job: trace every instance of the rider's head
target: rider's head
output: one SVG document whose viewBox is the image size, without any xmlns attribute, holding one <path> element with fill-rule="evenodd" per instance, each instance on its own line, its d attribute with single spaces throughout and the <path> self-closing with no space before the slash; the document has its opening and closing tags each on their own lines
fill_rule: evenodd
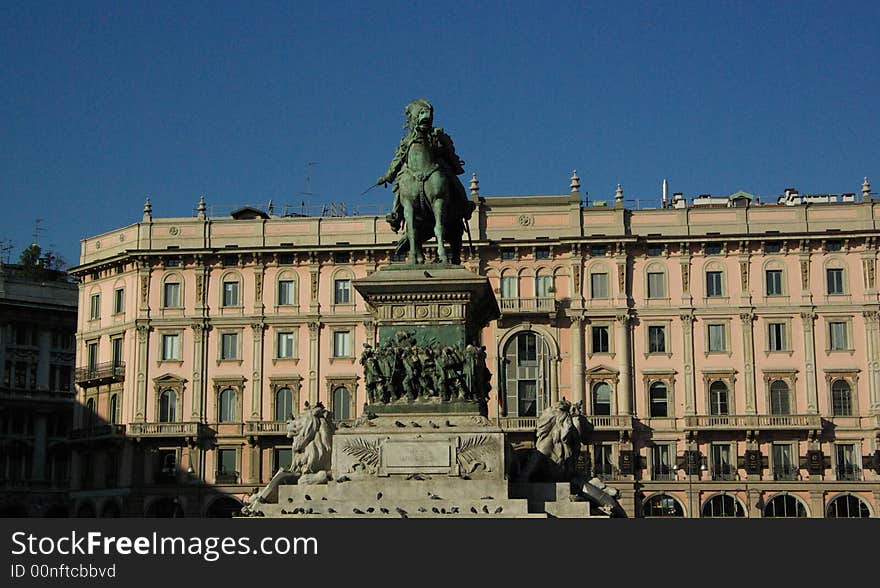
<svg viewBox="0 0 880 588">
<path fill-rule="evenodd" d="M 409 103 L 405 110 L 405 114 L 407 121 L 404 128 L 411 130 L 418 128 L 425 130 L 433 127 L 433 106 L 425 99 L 416 99 Z"/>
</svg>

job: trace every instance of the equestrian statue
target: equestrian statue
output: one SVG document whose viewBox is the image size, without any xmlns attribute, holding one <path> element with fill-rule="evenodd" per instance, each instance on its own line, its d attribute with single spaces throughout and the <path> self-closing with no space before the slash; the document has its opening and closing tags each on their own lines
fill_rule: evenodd
<svg viewBox="0 0 880 588">
<path fill-rule="evenodd" d="M 393 182 L 394 199 L 391 212 L 385 218 L 396 233 L 405 227 L 405 234 L 397 243 L 397 254 L 407 253 L 407 264 L 421 264 L 425 262 L 422 245 L 433 236 L 437 242 L 437 262 L 443 263 L 461 264 L 462 237 L 475 206 L 466 196 L 464 187 L 457 176 L 464 173 L 464 162 L 457 157 L 451 137 L 441 128 L 433 126 L 433 107 L 426 99 L 417 99 L 408 104 L 405 110 L 406 123 L 404 127 L 407 133 L 402 139 L 386 173 L 377 180 L 376 185 L 386 185 Z"/>
</svg>

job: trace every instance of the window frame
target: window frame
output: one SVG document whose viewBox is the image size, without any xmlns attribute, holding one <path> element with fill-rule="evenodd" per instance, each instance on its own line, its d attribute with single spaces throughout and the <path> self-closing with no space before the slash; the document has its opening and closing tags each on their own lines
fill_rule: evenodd
<svg viewBox="0 0 880 588">
<path fill-rule="evenodd" d="M 720 269 L 713 265 L 707 268 L 704 273 L 704 278 L 705 298 L 718 299 L 727 297 L 726 278 L 726 273 L 724 269 Z M 710 274 L 713 276 L 717 274 L 718 278 L 717 288 L 717 292 L 715 292 L 715 286 L 713 283 L 710 288 Z"/>
<path fill-rule="evenodd" d="M 161 330 L 159 333 L 159 362 L 182 362 L 183 358 L 183 335 L 181 330 Z M 177 350 L 176 357 L 166 357 L 166 337 L 175 337 L 177 340 Z"/>
<path fill-rule="evenodd" d="M 613 327 L 611 322 L 591 321 L 589 325 L 589 350 L 588 357 L 592 357 L 594 355 L 607 355 L 614 356 L 614 336 Z M 596 350 L 595 341 L 594 329 L 605 329 L 607 336 L 607 350 Z"/>
<path fill-rule="evenodd" d="M 330 346 L 330 360 L 345 359 L 350 359 L 354 358 L 354 348 L 355 344 L 354 335 L 355 330 L 354 327 L 340 327 L 331 329 Z M 348 333 L 348 338 L 347 353 L 343 355 L 337 354 L 337 334 Z"/>
<path fill-rule="evenodd" d="M 93 292 L 90 294 L 89 305 L 89 320 L 92 321 L 101 320 L 101 292 Z"/>
<path fill-rule="evenodd" d="M 242 362 L 242 329 L 225 329 L 218 332 L 218 345 L 217 356 L 219 362 L 232 361 Z M 224 353 L 224 345 L 225 337 L 234 335 L 236 337 L 236 341 L 234 353 L 235 357 L 227 357 Z"/>
<path fill-rule="evenodd" d="M 182 300 L 182 291 L 183 291 L 181 278 L 178 275 L 174 274 L 164 278 L 162 286 L 162 309 L 179 309 L 183 307 Z M 176 300 L 172 301 L 169 301 L 169 287 L 174 286 Z M 176 302 L 173 304 L 169 303 L 171 302 Z"/>
<path fill-rule="evenodd" d="M 825 316 L 826 328 L 826 354 L 837 353 L 847 353 L 854 354 L 852 316 Z M 845 339 L 843 347 L 835 346 L 834 328 L 831 326 L 835 324 L 844 324 L 843 331 Z"/>
<path fill-rule="evenodd" d="M 113 301 L 113 315 L 121 315 L 125 313 L 125 287 L 118 287 L 114 288 Z"/>
<path fill-rule="evenodd" d="M 607 269 L 601 268 L 605 271 L 591 271 L 589 275 L 590 277 L 590 300 L 609 300 L 611 297 L 611 293 L 609 273 Z M 605 291 L 604 296 L 597 295 L 594 279 L 601 276 L 604 280 L 604 287 Z"/>
<path fill-rule="evenodd" d="M 242 283 L 243 284 L 242 277 L 236 273 L 227 273 L 222 278 L 220 284 L 220 308 L 243 308 L 243 301 L 244 295 Z M 228 302 L 227 297 L 227 286 L 235 284 L 235 302 Z"/>
<path fill-rule="evenodd" d="M 730 319 L 706 319 L 704 332 L 705 336 L 705 355 L 715 354 L 732 355 L 730 341 Z M 721 327 L 722 331 L 723 345 L 723 349 L 712 349 L 711 327 Z"/>
<path fill-rule="evenodd" d="M 273 360 L 294 360 L 298 359 L 298 328 L 280 328 L 275 331 L 274 344 L 274 351 Z M 281 338 L 289 335 L 290 339 L 290 355 L 282 355 L 281 352 L 282 347 Z"/>
</svg>

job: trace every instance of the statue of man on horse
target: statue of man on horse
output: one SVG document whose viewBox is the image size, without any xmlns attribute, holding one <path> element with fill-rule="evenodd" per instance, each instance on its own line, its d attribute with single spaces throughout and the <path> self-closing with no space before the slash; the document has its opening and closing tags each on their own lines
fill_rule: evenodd
<svg viewBox="0 0 880 588">
<path fill-rule="evenodd" d="M 405 111 L 407 133 L 401 140 L 394 157 L 386 173 L 378 179 L 376 185 L 386 185 L 393 182 L 394 200 L 391 212 L 385 217 L 395 232 L 405 226 L 405 236 L 398 242 L 397 253 L 407 253 L 407 262 L 411 264 L 424 263 L 422 245 L 432 237 L 437 238 L 437 262 L 461 264 L 462 236 L 467 227 L 467 223 L 476 205 L 467 199 L 464 187 L 457 176 L 464 173 L 463 162 L 457 157 L 451 137 L 441 128 L 433 128 L 433 107 L 427 100 L 417 99 L 408 104 Z"/>
</svg>

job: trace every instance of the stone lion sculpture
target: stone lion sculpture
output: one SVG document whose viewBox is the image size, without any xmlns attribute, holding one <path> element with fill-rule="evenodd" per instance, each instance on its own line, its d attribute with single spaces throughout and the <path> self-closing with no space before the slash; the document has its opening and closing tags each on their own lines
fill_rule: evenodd
<svg viewBox="0 0 880 588">
<path fill-rule="evenodd" d="M 564 398 L 555 405 L 542 413 L 537 422 L 535 449 L 523 473 L 523 478 L 530 481 L 539 478 L 544 480 L 567 481 L 571 479 L 574 473 L 581 442 L 582 417 L 579 403 L 573 405 Z"/>
<path fill-rule="evenodd" d="M 312 484 L 326 484 L 329 480 L 332 452 L 332 440 L 335 429 L 332 413 L 328 412 L 322 403 L 318 402 L 313 408 L 306 403 L 306 411 L 301 415 L 288 421 L 288 437 L 292 438 L 292 456 L 290 465 L 279 469 L 268 484 L 262 490 L 251 495 L 247 500 L 247 504 L 242 510 L 242 514 L 252 514 L 254 505 L 264 502 L 277 491 L 278 485 L 295 483 L 301 485 Z"/>
</svg>

